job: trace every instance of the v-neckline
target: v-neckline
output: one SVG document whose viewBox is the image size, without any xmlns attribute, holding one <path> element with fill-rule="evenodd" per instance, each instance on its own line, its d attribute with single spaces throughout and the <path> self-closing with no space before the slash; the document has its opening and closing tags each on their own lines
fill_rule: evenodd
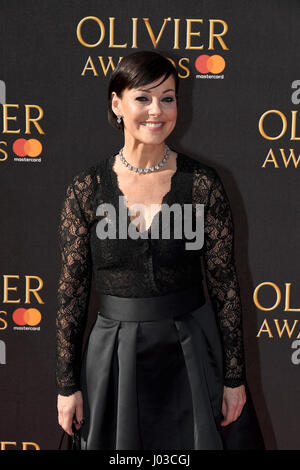
<svg viewBox="0 0 300 470">
<path fill-rule="evenodd" d="M 164 195 L 160 204 L 160 209 L 154 216 L 151 221 L 151 223 L 147 229 L 143 231 L 138 230 L 138 228 L 136 225 L 136 230 L 140 236 L 147 233 L 149 235 L 151 232 L 151 228 L 154 222 L 155 218 L 160 216 L 162 209 L 163 204 L 167 203 L 172 195 L 175 187 L 179 172 L 182 158 L 180 152 L 175 152 L 177 153 L 176 164 L 176 168 L 174 172 L 171 177 L 171 181 L 170 188 Z M 122 201 L 127 213 L 127 219 L 128 223 L 133 223 L 130 217 L 129 213 L 129 209 L 124 201 L 126 199 L 125 195 L 119 186 L 117 173 L 114 171 L 113 167 L 115 160 L 115 153 L 109 157 L 108 162 L 109 163 L 108 167 L 110 175 L 110 178 L 114 194 L 118 196 L 123 196 Z"/>
</svg>

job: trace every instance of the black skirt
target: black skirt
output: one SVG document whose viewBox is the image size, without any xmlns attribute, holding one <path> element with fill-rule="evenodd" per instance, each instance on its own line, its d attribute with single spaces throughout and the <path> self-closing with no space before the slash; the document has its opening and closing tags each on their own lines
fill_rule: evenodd
<svg viewBox="0 0 300 470">
<path fill-rule="evenodd" d="M 232 441 L 233 448 L 261 448 L 253 405 L 248 400 L 240 417 L 234 424 L 242 423 L 242 435 L 239 428 L 232 428 L 231 424 L 224 429 L 220 427 L 223 390 L 223 354 L 220 335 L 213 310 L 198 287 L 163 296 L 144 298 L 127 298 L 101 294 L 99 312 L 84 353 L 81 374 L 81 382 L 85 422 L 81 430 L 81 449 L 86 450 L 218 450 L 229 449 Z M 255 426 L 250 431 L 248 423 L 253 424 L 253 418 Z"/>
</svg>

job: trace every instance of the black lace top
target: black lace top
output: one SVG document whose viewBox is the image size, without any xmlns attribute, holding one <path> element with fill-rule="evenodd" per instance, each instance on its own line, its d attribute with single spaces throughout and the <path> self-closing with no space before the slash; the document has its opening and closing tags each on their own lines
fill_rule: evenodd
<svg viewBox="0 0 300 470">
<path fill-rule="evenodd" d="M 163 295 L 195 285 L 202 289 L 201 256 L 204 262 L 206 282 L 211 302 L 217 318 L 223 342 L 225 369 L 224 385 L 235 387 L 245 383 L 245 369 L 240 291 L 234 260 L 234 226 L 228 198 L 216 170 L 182 153 L 178 153 L 177 168 L 172 177 L 170 190 L 164 197 L 162 202 L 168 204 L 192 204 L 193 216 L 197 217 L 197 204 L 204 204 L 204 244 L 200 250 L 185 249 L 186 238 L 174 238 L 174 225 L 170 224 L 171 238 L 151 238 L 152 224 L 161 222 L 161 211 L 156 214 L 149 229 L 141 233 L 141 238 L 119 238 L 118 223 L 115 238 L 100 239 L 96 232 L 97 224 L 104 216 L 109 223 L 108 213 L 96 215 L 97 207 L 103 203 L 110 203 L 118 210 L 119 197 L 122 193 L 118 186 L 117 175 L 113 170 L 114 154 L 75 176 L 67 188 L 61 210 L 58 230 L 61 256 L 61 271 L 58 283 L 58 306 L 56 322 L 56 376 L 57 392 L 62 395 L 69 395 L 80 389 L 80 375 L 82 343 L 88 307 L 92 275 L 99 293 L 128 297 L 145 297 Z"/>
</svg>

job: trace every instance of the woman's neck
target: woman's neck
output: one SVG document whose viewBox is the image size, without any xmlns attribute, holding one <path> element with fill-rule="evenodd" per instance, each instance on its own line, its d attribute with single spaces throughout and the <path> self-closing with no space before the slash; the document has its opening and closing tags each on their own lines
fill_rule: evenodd
<svg viewBox="0 0 300 470">
<path fill-rule="evenodd" d="M 133 166 L 141 168 L 145 168 L 150 167 L 160 162 L 163 158 L 166 152 L 166 145 L 164 142 L 160 144 L 148 144 L 140 143 L 135 145 L 129 143 L 125 143 L 123 149 L 123 155 L 126 160 Z"/>
</svg>

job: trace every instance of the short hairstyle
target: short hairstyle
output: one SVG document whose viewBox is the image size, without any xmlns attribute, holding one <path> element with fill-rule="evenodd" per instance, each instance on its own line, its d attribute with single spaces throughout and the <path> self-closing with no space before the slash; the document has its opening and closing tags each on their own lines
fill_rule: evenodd
<svg viewBox="0 0 300 470">
<path fill-rule="evenodd" d="M 128 55 L 121 60 L 111 75 L 108 88 L 108 122 L 114 127 L 124 130 L 123 119 L 119 125 L 116 115 L 112 110 L 111 104 L 112 100 L 111 94 L 112 95 L 113 90 L 121 99 L 123 90 L 127 89 L 137 88 L 141 86 L 147 85 L 157 80 L 162 77 L 164 77 L 161 83 L 167 79 L 171 75 L 173 75 L 175 82 L 175 88 L 176 98 L 178 97 L 179 79 L 176 68 L 173 65 L 170 60 L 159 53 L 152 51 L 138 51 Z"/>
</svg>

